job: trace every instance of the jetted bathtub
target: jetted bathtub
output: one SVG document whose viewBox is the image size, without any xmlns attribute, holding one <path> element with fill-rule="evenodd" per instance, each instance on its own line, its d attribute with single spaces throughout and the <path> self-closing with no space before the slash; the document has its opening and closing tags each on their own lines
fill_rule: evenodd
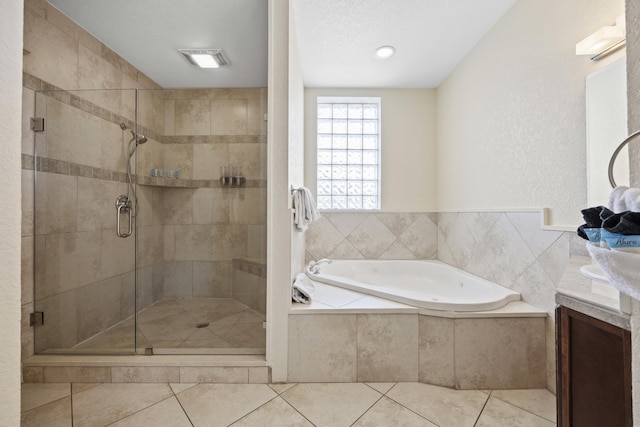
<svg viewBox="0 0 640 427">
<path fill-rule="evenodd" d="M 331 264 L 322 264 L 318 266 L 318 273 L 314 274 L 307 269 L 306 274 L 312 280 L 422 308 L 447 311 L 483 311 L 497 309 L 512 301 L 520 301 L 520 294 L 489 281 L 465 272 L 447 264 L 438 261 L 406 260 L 332 260 Z"/>
</svg>

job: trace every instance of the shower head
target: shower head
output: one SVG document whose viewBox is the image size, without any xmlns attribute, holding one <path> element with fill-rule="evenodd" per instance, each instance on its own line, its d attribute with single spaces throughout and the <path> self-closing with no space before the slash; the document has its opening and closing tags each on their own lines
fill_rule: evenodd
<svg viewBox="0 0 640 427">
<path fill-rule="evenodd" d="M 135 133 L 126 123 L 122 122 L 121 124 L 120 122 L 120 128 L 123 130 L 128 130 L 131 132 L 132 136 L 132 140 L 135 140 L 137 145 L 143 144 L 147 142 L 148 138 L 144 135 Z"/>
</svg>

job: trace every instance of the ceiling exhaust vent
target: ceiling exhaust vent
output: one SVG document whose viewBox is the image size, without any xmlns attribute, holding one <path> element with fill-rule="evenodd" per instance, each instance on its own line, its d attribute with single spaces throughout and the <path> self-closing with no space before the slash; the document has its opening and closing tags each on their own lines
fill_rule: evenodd
<svg viewBox="0 0 640 427">
<path fill-rule="evenodd" d="M 221 49 L 177 49 L 187 60 L 191 64 L 204 68 L 216 68 L 229 66 L 230 62 L 224 51 Z"/>
</svg>

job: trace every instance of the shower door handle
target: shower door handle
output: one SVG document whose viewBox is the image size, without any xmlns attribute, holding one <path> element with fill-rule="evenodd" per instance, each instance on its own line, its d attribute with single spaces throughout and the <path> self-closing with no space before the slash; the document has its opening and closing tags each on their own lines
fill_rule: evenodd
<svg viewBox="0 0 640 427">
<path fill-rule="evenodd" d="M 123 238 L 129 237 L 132 233 L 132 211 L 131 202 L 127 195 L 120 195 L 116 200 L 117 221 L 116 222 L 116 233 L 118 237 Z M 121 227 L 121 216 L 128 213 L 128 229 L 126 232 L 122 232 Z"/>
</svg>

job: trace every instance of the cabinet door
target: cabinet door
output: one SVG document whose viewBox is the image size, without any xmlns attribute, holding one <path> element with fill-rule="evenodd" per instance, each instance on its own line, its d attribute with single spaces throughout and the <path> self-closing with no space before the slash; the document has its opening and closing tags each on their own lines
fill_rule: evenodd
<svg viewBox="0 0 640 427">
<path fill-rule="evenodd" d="M 630 332 L 565 307 L 559 307 L 556 311 L 557 361 L 558 425 L 562 427 L 584 427 L 595 426 L 620 427 L 632 426 L 631 379 L 631 341 Z"/>
</svg>

